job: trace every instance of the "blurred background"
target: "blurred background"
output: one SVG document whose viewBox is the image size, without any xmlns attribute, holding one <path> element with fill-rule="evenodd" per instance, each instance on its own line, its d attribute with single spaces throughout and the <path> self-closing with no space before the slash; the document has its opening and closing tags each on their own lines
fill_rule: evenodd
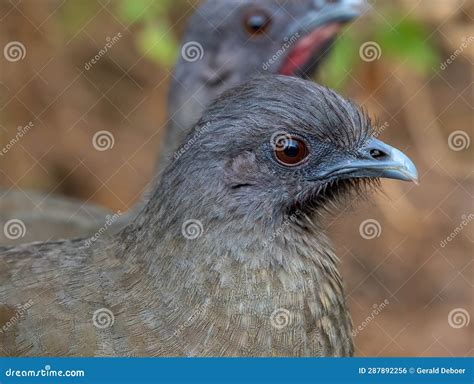
<svg viewBox="0 0 474 384">
<path fill-rule="evenodd" d="M 377 136 L 408 154 L 417 165 L 420 175 L 419 186 L 384 180 L 384 193 L 328 219 L 328 226 L 339 256 L 355 330 L 356 355 L 361 356 L 473 356 L 473 233 L 474 226 L 473 183 L 473 120 L 474 2 L 459 0 L 378 0 L 370 13 L 344 29 L 315 81 L 328 85 L 361 104 L 377 119 Z M 180 51 L 179 43 L 186 21 L 197 5 L 197 1 L 145 0 L 83 1 L 65 0 L 0 0 L 0 46 L 5 53 L 9 42 L 18 41 L 25 47 L 16 60 L 0 60 L 0 148 L 6 148 L 19 131 L 24 133 L 15 148 L 0 157 L 0 187 L 26 189 L 78 198 L 124 212 L 139 199 L 152 175 L 166 116 L 166 98 L 171 72 Z M 102 129 L 113 133 L 113 146 L 105 151 L 97 151 L 92 144 L 93 136 Z M 108 41 L 114 46 L 90 69 L 86 65 Z"/>
</svg>

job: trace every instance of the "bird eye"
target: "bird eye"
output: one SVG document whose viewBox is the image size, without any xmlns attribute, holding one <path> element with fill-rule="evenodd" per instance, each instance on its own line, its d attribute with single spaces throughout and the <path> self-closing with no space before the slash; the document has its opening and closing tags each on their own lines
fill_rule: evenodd
<svg viewBox="0 0 474 384">
<path fill-rule="evenodd" d="M 276 158 L 278 162 L 286 166 L 295 166 L 301 164 L 308 157 L 309 153 L 308 147 L 304 141 L 299 138 L 292 136 L 286 136 L 284 139 L 277 141 L 274 147 L 274 153 Z"/>
<path fill-rule="evenodd" d="M 265 11 L 258 9 L 254 9 L 246 14 L 244 20 L 244 27 L 247 33 L 252 36 L 256 36 L 265 33 L 268 29 L 271 23 L 271 18 Z"/>
</svg>

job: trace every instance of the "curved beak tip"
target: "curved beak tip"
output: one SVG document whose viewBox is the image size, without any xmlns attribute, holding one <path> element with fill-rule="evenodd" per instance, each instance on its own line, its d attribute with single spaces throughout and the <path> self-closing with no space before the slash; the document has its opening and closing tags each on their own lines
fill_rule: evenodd
<svg viewBox="0 0 474 384">
<path fill-rule="evenodd" d="M 391 148 L 390 161 L 393 165 L 393 169 L 392 167 L 387 168 L 386 172 L 388 177 L 390 177 L 401 180 L 414 182 L 417 185 L 419 185 L 419 178 L 417 169 L 415 165 L 411 159 L 402 152 L 395 148 Z M 393 171 L 393 175 L 389 174 Z"/>
<path fill-rule="evenodd" d="M 318 7 L 318 8 L 305 14 L 301 19 L 297 20 L 297 25 L 292 26 L 288 32 L 288 35 L 292 35 L 296 33 L 308 33 L 320 27 L 333 22 L 336 22 L 344 24 L 357 18 L 370 11 L 371 7 L 367 1 L 368 0 L 341 0 L 334 3 L 328 4 L 322 8 Z"/>
</svg>

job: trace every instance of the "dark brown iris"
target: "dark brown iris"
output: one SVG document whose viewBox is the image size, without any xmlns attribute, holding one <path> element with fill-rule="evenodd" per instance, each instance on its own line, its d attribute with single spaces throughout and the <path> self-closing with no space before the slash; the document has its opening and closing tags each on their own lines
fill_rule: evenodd
<svg viewBox="0 0 474 384">
<path fill-rule="evenodd" d="M 276 147 L 274 151 L 276 159 L 282 164 L 286 166 L 295 166 L 300 164 L 306 159 L 309 154 L 308 148 L 305 142 L 299 138 L 293 137 L 287 137 L 281 145 Z"/>
<path fill-rule="evenodd" d="M 247 13 L 244 19 L 244 27 L 247 33 L 253 36 L 261 35 L 267 31 L 271 23 L 271 18 L 265 11 L 258 9 L 254 9 Z"/>
</svg>

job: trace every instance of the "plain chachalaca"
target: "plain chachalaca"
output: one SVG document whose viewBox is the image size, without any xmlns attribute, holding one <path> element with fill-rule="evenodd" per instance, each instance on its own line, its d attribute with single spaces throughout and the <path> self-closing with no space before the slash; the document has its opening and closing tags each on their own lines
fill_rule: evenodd
<svg viewBox="0 0 474 384">
<path fill-rule="evenodd" d="M 71 240 L 0 248 L 0 323 L 7 324 L 0 333 L 0 350 L 3 355 L 22 356 L 57 355 L 185 356 L 347 356 L 352 354 L 351 321 L 345 304 L 342 281 L 337 269 L 337 258 L 324 231 L 323 221 L 324 213 L 356 194 L 367 192 L 379 178 L 417 180 L 416 168 L 406 155 L 373 137 L 370 119 L 357 106 L 325 88 L 301 79 L 281 76 L 267 76 L 257 78 L 226 92 L 210 105 L 183 143 L 193 142 L 181 156 L 168 165 L 145 208 L 132 224 L 111 239 Z"/>
<path fill-rule="evenodd" d="M 157 164 L 155 183 L 159 182 L 161 171 L 172 156 L 180 141 L 197 121 L 205 107 L 223 91 L 244 81 L 259 72 L 307 77 L 315 71 L 320 61 L 327 53 L 333 40 L 343 25 L 361 14 L 365 9 L 365 0 L 315 1 L 237 0 L 207 0 L 200 5 L 190 19 L 183 40 L 182 53 L 173 74 L 169 97 L 169 120 L 165 137 Z M 0 213 L 0 226 L 4 226 L 8 220 L 21 217 L 27 232 L 24 238 L 8 238 L 0 236 L 0 244 L 9 245 L 26 241 L 59 239 L 94 235 L 106 219 L 97 221 L 95 217 L 88 222 L 83 215 L 77 216 L 77 211 L 97 209 L 92 206 L 83 203 L 63 205 L 63 201 L 36 194 L 35 200 L 44 200 L 41 205 L 34 204 L 19 191 L 0 191 L 0 198 L 3 207 Z M 148 198 L 144 199 L 127 214 L 114 221 L 108 233 L 116 232 L 131 221 L 144 205 Z M 60 210 L 63 214 L 51 216 Z"/>
</svg>

